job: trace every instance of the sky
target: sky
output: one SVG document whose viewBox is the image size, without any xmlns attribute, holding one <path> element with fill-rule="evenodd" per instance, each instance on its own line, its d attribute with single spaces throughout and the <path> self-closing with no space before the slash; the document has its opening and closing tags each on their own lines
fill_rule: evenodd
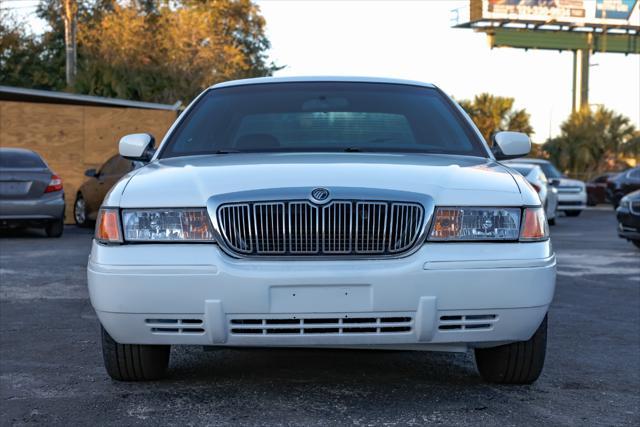
<svg viewBox="0 0 640 427">
<path fill-rule="evenodd" d="M 293 1 L 267 0 L 257 2 L 267 23 L 267 33 L 272 45 L 270 56 L 274 63 L 287 66 L 275 75 L 347 75 L 393 77 L 433 83 L 457 99 L 471 98 L 482 92 L 515 98 L 516 106 L 530 111 L 535 143 L 559 133 L 559 126 L 571 112 L 572 86 L 572 53 L 566 52 L 504 48 L 490 49 L 485 34 L 466 29 L 451 28 L 451 10 L 468 5 L 466 1 L 427 0 L 421 1 Z M 640 55 L 606 54 L 598 53 L 591 57 L 589 103 L 603 105 L 629 117 L 640 128 Z"/>
<path fill-rule="evenodd" d="M 267 24 L 266 31 L 272 47 L 269 53 L 270 59 L 286 68 L 277 72 L 276 76 L 307 75 L 348 75 L 390 77 L 423 81 L 435 84 L 457 99 L 467 99 L 483 92 L 515 98 L 516 107 L 526 109 L 531 115 L 531 122 L 534 129 L 533 142 L 540 142 L 558 134 L 560 125 L 571 112 L 572 84 L 572 53 L 541 50 L 527 50 L 504 48 L 489 49 L 486 34 L 451 27 L 452 10 L 467 6 L 469 2 L 462 0 L 383 1 L 315 1 L 257 0 Z M 597 53 L 591 57 L 589 102 L 593 105 L 603 105 L 627 116 L 640 128 L 640 55 Z M 16 12 L 28 19 L 35 32 L 41 32 L 43 24 L 36 19 L 27 5 L 37 4 L 37 0 L 22 0 Z M 17 5 L 17 0 L 0 0 L 5 5 Z"/>
</svg>

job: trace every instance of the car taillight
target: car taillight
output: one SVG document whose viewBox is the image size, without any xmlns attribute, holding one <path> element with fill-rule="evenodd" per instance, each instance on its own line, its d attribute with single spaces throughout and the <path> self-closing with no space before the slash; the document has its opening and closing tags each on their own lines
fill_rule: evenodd
<svg viewBox="0 0 640 427">
<path fill-rule="evenodd" d="M 62 180 L 58 175 L 53 174 L 49 183 L 45 190 L 45 193 L 60 191 L 63 189 L 63 185 Z"/>
</svg>

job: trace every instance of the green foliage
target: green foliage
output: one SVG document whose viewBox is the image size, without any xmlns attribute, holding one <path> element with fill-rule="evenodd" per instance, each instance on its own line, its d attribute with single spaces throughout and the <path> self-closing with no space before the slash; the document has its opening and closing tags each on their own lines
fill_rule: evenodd
<svg viewBox="0 0 640 427">
<path fill-rule="evenodd" d="M 561 125 L 561 134 L 557 137 L 549 139 L 544 145 L 544 149 L 548 154 L 550 159 L 561 169 L 572 176 L 587 177 L 605 171 L 616 170 L 625 168 L 624 157 L 633 157 L 638 159 L 640 134 L 631 123 L 629 118 L 602 107 L 593 111 L 587 107 L 573 114 Z"/>
<path fill-rule="evenodd" d="M 55 38 L 51 39 L 46 35 L 41 38 L 37 38 L 26 32 L 24 26 L 14 21 L 9 15 L 0 16 L 0 85 L 59 90 L 65 88 L 64 69 L 64 40 Z"/>
<path fill-rule="evenodd" d="M 144 101 L 172 103 L 178 100 L 187 102 L 208 86 L 224 80 L 270 75 L 279 68 L 267 60 L 266 52 L 271 46 L 265 34 L 265 22 L 256 5 L 249 0 L 140 0 L 129 2 L 119 2 L 115 0 L 87 0 L 78 2 L 78 72 L 75 87 L 66 89 L 79 93 Z M 26 34 L 18 24 L 0 26 L 0 83 L 9 85 L 59 90 L 64 88 L 64 26 L 61 16 L 59 0 L 43 0 L 39 8 L 39 16 L 47 21 L 51 28 L 40 37 Z"/>
<path fill-rule="evenodd" d="M 491 136 L 494 132 L 507 130 L 522 132 L 530 135 L 534 133 L 533 129 L 529 123 L 530 115 L 524 109 L 514 110 L 514 98 L 495 96 L 487 93 L 483 93 L 475 96 L 473 100 L 461 100 L 459 102 L 463 109 L 467 112 L 481 132 L 487 142 L 491 145 Z"/>
</svg>

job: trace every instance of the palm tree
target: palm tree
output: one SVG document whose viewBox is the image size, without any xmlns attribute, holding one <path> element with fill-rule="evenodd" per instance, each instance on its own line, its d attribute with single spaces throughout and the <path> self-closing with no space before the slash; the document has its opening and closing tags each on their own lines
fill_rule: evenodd
<svg viewBox="0 0 640 427">
<path fill-rule="evenodd" d="M 589 108 L 585 108 L 570 115 L 568 119 L 561 125 L 561 132 L 560 136 L 548 140 L 544 145 L 544 150 L 548 153 L 551 160 L 561 169 L 573 176 L 584 177 L 593 175 L 600 172 L 618 169 L 624 153 L 633 151 L 633 140 L 637 133 L 629 118 L 602 107 L 593 111 Z"/>
<path fill-rule="evenodd" d="M 516 110 L 513 109 L 514 103 L 514 98 L 495 96 L 485 92 L 475 96 L 473 101 L 467 100 L 462 100 L 459 102 L 463 109 L 467 112 L 481 132 L 487 142 L 491 144 L 491 135 L 498 131 L 507 130 L 523 132 L 529 135 L 535 133 L 529 122 L 530 116 L 524 109 Z"/>
</svg>

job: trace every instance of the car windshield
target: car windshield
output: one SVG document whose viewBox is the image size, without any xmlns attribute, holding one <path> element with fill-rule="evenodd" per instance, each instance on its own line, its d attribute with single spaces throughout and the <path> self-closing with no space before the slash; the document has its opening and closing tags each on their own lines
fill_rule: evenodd
<svg viewBox="0 0 640 427">
<path fill-rule="evenodd" d="M 409 85 L 369 83 L 325 82 L 308 82 L 304 83 L 286 83 L 256 84 L 214 89 L 206 93 L 178 127 L 162 150 L 160 158 L 202 154 L 220 154 L 240 152 L 341 152 L 440 153 L 481 156 L 486 157 L 487 153 L 482 143 L 454 105 L 436 89 Z"/>
<path fill-rule="evenodd" d="M 35 153 L 27 151 L 0 150 L 0 168 L 23 169 L 42 168 L 46 168 L 46 166 L 40 157 Z"/>
<path fill-rule="evenodd" d="M 548 162 L 543 162 L 541 163 L 537 163 L 538 166 L 540 166 L 547 178 L 551 179 L 558 178 L 563 178 L 564 176 L 552 163 Z"/>
</svg>

